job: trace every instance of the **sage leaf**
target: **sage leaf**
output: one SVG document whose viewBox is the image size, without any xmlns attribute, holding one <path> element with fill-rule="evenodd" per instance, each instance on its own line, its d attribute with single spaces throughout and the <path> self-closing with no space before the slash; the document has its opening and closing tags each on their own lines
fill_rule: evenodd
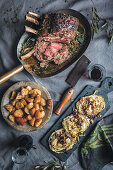
<svg viewBox="0 0 113 170">
<path fill-rule="evenodd" d="M 63 167 L 63 170 L 67 170 L 67 168 L 65 164 Z"/>
<path fill-rule="evenodd" d="M 95 22 L 94 21 L 91 25 L 91 27 L 94 32 L 94 33 L 98 33 L 98 24 Z"/>
<path fill-rule="evenodd" d="M 103 29 L 104 31 L 105 29 L 107 34 L 109 31 L 109 35 L 107 35 L 108 41 L 110 45 L 113 41 L 113 23 L 112 23 L 108 20 L 103 18 L 98 15 L 97 9 L 93 1 L 94 0 L 91 0 L 93 4 L 92 12 L 92 16 L 91 31 L 91 37 L 93 40 L 94 34 L 94 33 L 98 33 L 98 32 L 100 28 L 102 32 Z M 103 22 L 104 20 L 104 24 L 101 26 L 99 26 L 101 22 Z M 110 32 L 109 30 L 110 28 Z"/>
<path fill-rule="evenodd" d="M 101 26 L 101 30 L 105 29 L 106 31 L 108 28 L 108 23 L 107 22 L 105 23 Z"/>
<path fill-rule="evenodd" d="M 109 41 L 109 44 L 111 44 L 113 40 L 113 27 L 111 30 L 110 28 L 109 35 L 109 39 L 108 37 Z"/>
<path fill-rule="evenodd" d="M 100 18 L 96 12 L 93 12 L 93 19 L 99 21 L 100 19 Z"/>
<path fill-rule="evenodd" d="M 111 44 L 113 40 L 113 34 L 109 39 L 109 44 Z"/>
<path fill-rule="evenodd" d="M 55 168 L 57 168 L 57 169 L 62 167 L 60 165 L 56 165 Z"/>
<path fill-rule="evenodd" d="M 45 163 L 50 164 L 55 164 L 57 162 L 51 161 L 44 161 Z"/>
<path fill-rule="evenodd" d="M 48 169 L 50 165 L 43 165 L 41 166 L 42 170 L 47 170 Z"/>
</svg>

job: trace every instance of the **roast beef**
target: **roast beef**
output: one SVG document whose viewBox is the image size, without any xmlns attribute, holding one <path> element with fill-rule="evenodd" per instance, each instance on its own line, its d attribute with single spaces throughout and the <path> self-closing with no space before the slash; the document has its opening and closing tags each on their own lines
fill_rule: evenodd
<svg viewBox="0 0 113 170">
<path fill-rule="evenodd" d="M 36 50 L 34 54 L 40 62 L 40 66 L 42 67 L 46 67 L 49 62 L 53 62 L 56 64 L 61 64 L 67 60 L 70 56 L 69 49 L 69 45 L 76 35 L 77 30 L 79 25 L 79 20 L 75 17 L 69 15 L 63 14 L 47 14 L 43 16 L 42 23 L 43 27 L 41 28 L 41 32 L 39 37 L 38 35 Z"/>
</svg>

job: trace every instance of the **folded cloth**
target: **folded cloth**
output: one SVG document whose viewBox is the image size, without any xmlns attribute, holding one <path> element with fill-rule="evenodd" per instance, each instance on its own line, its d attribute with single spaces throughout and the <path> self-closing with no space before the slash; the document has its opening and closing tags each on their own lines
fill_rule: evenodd
<svg viewBox="0 0 113 170">
<path fill-rule="evenodd" d="M 100 170 L 107 164 L 111 162 L 113 162 L 113 114 L 110 115 L 105 117 L 100 121 L 97 124 L 95 128 L 91 133 L 87 139 L 87 140 L 82 143 L 80 149 L 80 161 L 82 166 L 84 170 Z"/>
</svg>

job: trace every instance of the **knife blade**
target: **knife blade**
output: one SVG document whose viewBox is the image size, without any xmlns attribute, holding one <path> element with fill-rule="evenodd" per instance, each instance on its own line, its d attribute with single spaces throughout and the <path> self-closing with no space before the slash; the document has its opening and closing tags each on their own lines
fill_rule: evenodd
<svg viewBox="0 0 113 170">
<path fill-rule="evenodd" d="M 71 87 L 74 87 L 78 81 L 79 79 L 83 74 L 86 70 L 86 69 L 90 63 L 91 61 L 84 55 L 83 55 L 76 64 L 74 68 L 70 73 L 67 78 L 66 81 L 70 86 L 71 84 Z"/>
<path fill-rule="evenodd" d="M 86 69 L 90 63 L 91 62 L 84 54 L 78 61 L 75 65 L 73 69 L 69 74 L 66 80 L 66 82 L 72 87 L 70 88 L 69 88 L 62 99 L 62 100 L 58 107 L 55 111 L 56 114 L 59 115 L 60 115 L 62 110 L 65 105 L 69 100 L 72 96 L 74 92 L 74 88 L 73 87 L 75 86 L 79 79 L 83 74 L 86 70 Z"/>
</svg>

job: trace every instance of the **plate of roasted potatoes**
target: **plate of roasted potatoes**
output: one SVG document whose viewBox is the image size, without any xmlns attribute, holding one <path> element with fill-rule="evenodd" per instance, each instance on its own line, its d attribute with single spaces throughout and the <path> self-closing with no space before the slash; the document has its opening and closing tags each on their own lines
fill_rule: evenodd
<svg viewBox="0 0 113 170">
<path fill-rule="evenodd" d="M 18 82 L 13 85 L 7 90 L 3 96 L 1 104 L 1 108 L 2 114 L 7 123 L 14 128 L 20 131 L 27 132 L 31 132 L 41 128 L 48 122 L 52 114 L 53 109 L 53 105 L 51 97 L 49 93 L 45 87 L 38 83 L 31 81 L 20 81 L 22 82 Z"/>
</svg>

